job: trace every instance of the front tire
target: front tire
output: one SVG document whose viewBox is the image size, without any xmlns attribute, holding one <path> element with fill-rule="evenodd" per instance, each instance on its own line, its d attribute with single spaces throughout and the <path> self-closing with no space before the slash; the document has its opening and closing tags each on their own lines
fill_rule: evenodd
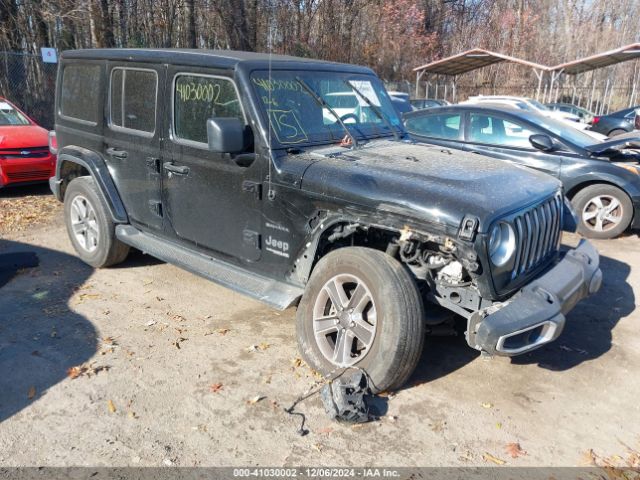
<svg viewBox="0 0 640 480">
<path fill-rule="evenodd" d="M 64 199 L 64 214 L 68 235 L 79 257 L 86 263 L 96 268 L 106 267 L 120 263 L 128 256 L 129 246 L 119 241 L 115 235 L 115 226 L 105 203 L 92 177 L 85 176 L 73 179 L 67 188 Z"/>
<path fill-rule="evenodd" d="M 372 391 L 377 392 L 398 388 L 406 382 L 418 363 L 422 352 L 425 334 L 424 309 L 422 299 L 414 279 L 410 272 L 397 261 L 383 252 L 363 247 L 347 247 L 333 251 L 319 261 L 312 274 L 297 311 L 297 334 L 300 353 L 309 366 L 327 376 L 348 367 L 362 368 L 370 378 Z"/>
<path fill-rule="evenodd" d="M 615 238 L 626 230 L 630 225 L 633 215 L 633 209 L 631 201 L 624 191 L 611 185 L 605 184 L 595 184 L 582 189 L 572 198 L 571 202 L 579 218 L 578 227 L 578 232 L 588 238 L 601 239 Z"/>
</svg>

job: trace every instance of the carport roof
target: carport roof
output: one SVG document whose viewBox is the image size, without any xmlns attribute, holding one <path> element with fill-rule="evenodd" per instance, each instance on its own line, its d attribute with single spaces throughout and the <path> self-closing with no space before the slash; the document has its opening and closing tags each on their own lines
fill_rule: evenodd
<svg viewBox="0 0 640 480">
<path fill-rule="evenodd" d="M 562 70 L 562 73 L 573 75 L 605 67 L 626 61 L 640 58 L 640 43 L 634 43 L 616 49 L 583 58 L 552 67 L 551 70 L 558 71 Z"/>
<path fill-rule="evenodd" d="M 502 62 L 510 62 L 523 65 L 532 68 L 540 70 L 549 70 L 549 67 L 506 55 L 482 49 L 473 49 L 442 59 L 414 68 L 416 72 L 421 71 L 436 74 L 449 75 L 454 76 L 469 72 L 483 67 Z"/>
</svg>

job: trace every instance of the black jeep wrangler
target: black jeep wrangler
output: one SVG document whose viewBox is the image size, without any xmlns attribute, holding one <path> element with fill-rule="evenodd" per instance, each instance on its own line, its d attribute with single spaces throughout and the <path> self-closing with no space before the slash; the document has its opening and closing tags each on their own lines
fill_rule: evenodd
<svg viewBox="0 0 640 480">
<path fill-rule="evenodd" d="M 406 139 L 401 120 L 380 80 L 368 68 L 283 56 L 227 51 L 185 50 L 101 49 L 63 52 L 57 80 L 55 129 L 59 154 L 56 175 L 50 182 L 53 193 L 63 202 L 68 233 L 81 259 L 97 268 L 123 262 L 131 246 L 281 309 L 297 304 L 297 332 L 300 352 L 311 367 L 324 373 L 355 365 L 367 371 L 377 391 L 400 387 L 418 363 L 427 329 L 446 320 L 445 310 L 466 318 L 466 340 L 471 347 L 489 354 L 518 355 L 556 339 L 563 327 L 566 313 L 581 299 L 597 291 L 601 283 L 598 252 L 586 241 L 568 252 L 560 253 L 563 224 L 569 216 L 559 181 L 549 176 L 471 154 L 413 143 Z"/>
</svg>

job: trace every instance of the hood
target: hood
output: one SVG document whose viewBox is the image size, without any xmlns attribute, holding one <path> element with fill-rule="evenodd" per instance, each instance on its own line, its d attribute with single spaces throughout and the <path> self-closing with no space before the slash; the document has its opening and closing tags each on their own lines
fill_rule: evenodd
<svg viewBox="0 0 640 480">
<path fill-rule="evenodd" d="M 0 126 L 0 149 L 14 149 L 34 147 L 41 147 L 48 146 L 48 131 L 40 126 L 34 125 L 18 125 L 14 126 Z"/>
<path fill-rule="evenodd" d="M 347 150 L 337 147 L 316 151 L 312 155 L 323 157 L 309 166 L 304 174 L 301 187 L 305 190 L 378 211 L 399 215 L 422 222 L 435 223 L 457 228 L 466 214 L 478 217 L 480 231 L 484 232 L 493 220 L 551 195 L 560 188 L 560 182 L 548 175 L 475 154 L 423 144 L 386 140 L 370 143 L 358 150 Z"/>
<path fill-rule="evenodd" d="M 598 143 L 585 147 L 585 150 L 589 151 L 590 153 L 599 154 L 603 153 L 609 150 L 632 149 L 640 149 L 640 132 L 630 132 L 632 133 L 616 136 L 610 140 Z"/>
</svg>

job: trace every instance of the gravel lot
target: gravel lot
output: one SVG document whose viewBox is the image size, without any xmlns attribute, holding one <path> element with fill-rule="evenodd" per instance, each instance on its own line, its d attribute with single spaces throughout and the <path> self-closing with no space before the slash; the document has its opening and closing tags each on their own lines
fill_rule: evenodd
<svg viewBox="0 0 640 480">
<path fill-rule="evenodd" d="M 568 325 L 558 342 L 524 357 L 484 359 L 468 347 L 462 337 L 430 337 L 420 367 L 405 389 L 379 401 L 387 411 L 380 421 L 354 427 L 333 423 L 325 416 L 318 395 L 307 400 L 297 408 L 306 415 L 308 436 L 297 435 L 300 418 L 287 415 L 283 409 L 315 383 L 315 377 L 298 357 L 294 334 L 294 309 L 278 312 L 179 269 L 136 252 L 118 268 L 95 271 L 75 258 L 62 223 L 61 210 L 42 192 L 36 192 L 36 224 L 27 218 L 15 225 L 0 221 L 0 254 L 35 251 L 40 265 L 0 277 L 0 466 L 44 465 L 67 466 L 332 465 L 375 466 L 474 465 L 601 465 L 640 466 L 640 401 L 640 345 L 635 292 L 640 292 L 640 243 L 636 234 L 615 240 L 595 242 L 602 256 L 604 286 L 597 296 L 581 303 L 569 316 Z M 0 214 L 8 218 L 6 209 L 28 203 L 26 195 L 0 193 Z"/>
</svg>

